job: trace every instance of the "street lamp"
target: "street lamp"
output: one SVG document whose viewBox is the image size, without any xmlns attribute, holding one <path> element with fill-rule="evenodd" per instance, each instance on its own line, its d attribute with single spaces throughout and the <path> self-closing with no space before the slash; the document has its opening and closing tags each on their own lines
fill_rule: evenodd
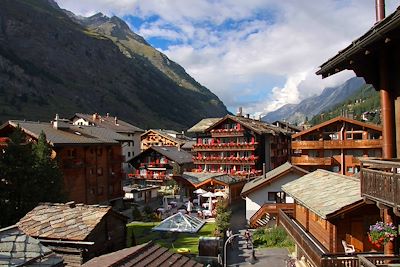
<svg viewBox="0 0 400 267">
<path fill-rule="evenodd" d="M 227 243 L 235 237 L 237 236 L 241 236 L 245 238 L 247 238 L 244 235 L 240 234 L 234 234 L 231 236 L 225 241 L 224 246 L 224 259 L 223 266 L 225 267 L 227 266 L 226 257 L 226 251 Z M 255 263 L 257 260 L 255 256 L 255 252 L 253 244 L 251 240 L 249 238 L 248 242 L 250 242 L 251 246 L 252 253 L 251 253 L 249 261 L 250 264 L 255 264 Z"/>
</svg>

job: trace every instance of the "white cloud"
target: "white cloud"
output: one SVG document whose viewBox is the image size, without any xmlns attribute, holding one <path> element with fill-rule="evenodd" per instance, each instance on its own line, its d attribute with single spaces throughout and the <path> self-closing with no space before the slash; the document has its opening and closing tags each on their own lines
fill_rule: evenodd
<svg viewBox="0 0 400 267">
<path fill-rule="evenodd" d="M 158 18 L 147 21 L 138 28 L 138 33 L 147 38 L 155 37 L 170 40 L 179 40 L 178 44 L 172 45 L 163 51 L 173 60 L 182 65 L 190 75 L 216 93 L 233 113 L 238 107 L 243 105 L 246 113 L 264 113 L 287 103 L 295 103 L 306 97 L 319 93 L 323 88 L 340 84 L 351 76 L 351 72 L 345 72 L 323 80 L 314 74 L 318 66 L 334 55 L 370 28 L 375 21 L 374 1 L 356 0 L 336 0 L 304 1 L 292 0 L 283 1 L 263 0 L 176 0 L 172 1 L 162 0 L 83 0 L 79 1 L 57 0 L 61 6 L 83 15 L 92 14 L 99 11 L 109 14 L 138 16 L 145 20 L 153 15 Z M 388 13 L 394 10 L 399 1 L 386 0 Z M 225 27 L 227 22 L 232 23 L 234 27 Z"/>
</svg>

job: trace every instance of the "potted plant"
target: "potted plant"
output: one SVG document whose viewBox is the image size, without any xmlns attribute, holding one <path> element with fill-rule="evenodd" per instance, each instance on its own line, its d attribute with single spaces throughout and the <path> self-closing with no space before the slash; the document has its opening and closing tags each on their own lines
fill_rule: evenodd
<svg viewBox="0 0 400 267">
<path fill-rule="evenodd" d="M 398 234 L 397 229 L 393 224 L 394 223 L 387 223 L 380 221 L 379 221 L 369 227 L 369 231 L 368 234 L 370 242 L 374 245 L 379 248 L 383 245 L 384 245 L 390 241 L 393 241 L 395 237 L 397 237 Z"/>
</svg>

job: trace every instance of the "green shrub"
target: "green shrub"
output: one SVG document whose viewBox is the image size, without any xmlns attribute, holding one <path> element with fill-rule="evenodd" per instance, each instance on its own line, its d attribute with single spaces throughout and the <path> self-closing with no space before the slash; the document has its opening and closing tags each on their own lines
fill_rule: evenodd
<svg viewBox="0 0 400 267">
<path fill-rule="evenodd" d="M 294 243 L 292 239 L 286 232 L 282 227 L 274 227 L 272 228 L 261 228 L 256 230 L 253 234 L 253 243 L 255 246 L 276 247 L 290 247 L 294 246 Z"/>
</svg>

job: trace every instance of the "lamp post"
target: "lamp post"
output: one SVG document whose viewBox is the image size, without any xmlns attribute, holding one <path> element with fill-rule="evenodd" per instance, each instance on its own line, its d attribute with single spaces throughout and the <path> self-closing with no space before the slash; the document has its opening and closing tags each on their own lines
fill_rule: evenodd
<svg viewBox="0 0 400 267">
<path fill-rule="evenodd" d="M 224 257 L 223 266 L 225 267 L 227 266 L 226 257 L 226 251 L 227 243 L 235 237 L 238 236 L 244 237 L 245 239 L 245 236 L 241 234 L 234 234 L 231 236 L 225 241 L 224 246 Z M 255 253 L 253 244 L 251 240 L 249 240 L 251 247 L 252 252 L 249 261 L 250 264 L 254 264 L 256 261 Z"/>
</svg>

